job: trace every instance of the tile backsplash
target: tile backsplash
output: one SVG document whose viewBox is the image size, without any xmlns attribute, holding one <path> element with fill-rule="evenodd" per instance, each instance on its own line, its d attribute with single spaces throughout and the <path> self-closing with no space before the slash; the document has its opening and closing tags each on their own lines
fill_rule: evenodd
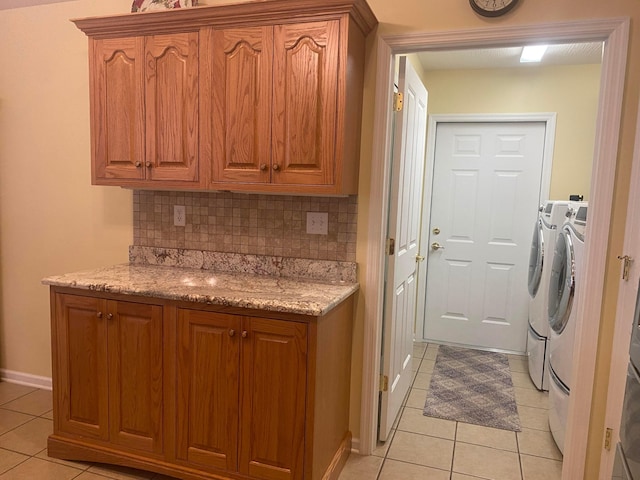
<svg viewBox="0 0 640 480">
<path fill-rule="evenodd" d="M 357 214 L 357 196 L 341 197 L 322 197 L 267 195 L 223 192 L 172 192 L 139 190 L 133 193 L 134 234 L 133 245 L 172 248 L 177 248 L 246 254 L 268 255 L 301 258 L 355 262 Z M 328 235 L 322 235 L 306 233 L 307 212 L 328 212 Z M 186 226 L 174 226 L 174 209 L 175 205 L 184 205 L 186 212 Z"/>
</svg>

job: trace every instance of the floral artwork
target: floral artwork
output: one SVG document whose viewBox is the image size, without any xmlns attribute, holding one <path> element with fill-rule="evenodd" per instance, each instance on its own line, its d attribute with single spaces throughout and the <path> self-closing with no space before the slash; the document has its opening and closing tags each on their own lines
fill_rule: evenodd
<svg viewBox="0 0 640 480">
<path fill-rule="evenodd" d="M 134 0 L 131 9 L 131 13 L 139 12 L 163 10 L 178 8 L 185 8 L 195 6 L 197 5 L 197 0 Z"/>
</svg>

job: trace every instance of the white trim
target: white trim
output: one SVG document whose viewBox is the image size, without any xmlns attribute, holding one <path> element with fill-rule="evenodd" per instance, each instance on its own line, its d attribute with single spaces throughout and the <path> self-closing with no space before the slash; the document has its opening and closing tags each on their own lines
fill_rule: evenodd
<svg viewBox="0 0 640 480">
<path fill-rule="evenodd" d="M 637 240 L 640 236 L 640 211 L 637 207 L 640 203 L 640 103 L 639 103 L 631 180 L 627 211 L 624 245 L 620 255 L 628 255 L 635 260 L 631 264 L 629 281 L 620 279 L 613 342 L 604 426 L 613 429 L 612 446 L 610 450 L 603 449 L 601 457 L 600 480 L 611 480 L 615 453 L 615 445 L 619 439 L 619 433 L 625 388 L 630 339 L 633 326 L 633 321 L 640 274 L 637 263 L 640 259 L 640 245 Z"/>
<path fill-rule="evenodd" d="M 577 324 L 574 350 L 572 378 L 580 378 L 571 391 L 564 453 L 563 478 L 583 478 L 585 465 L 594 385 L 595 371 L 606 268 L 609 251 L 609 238 L 619 139 L 630 22 L 628 18 L 612 22 L 604 50 L 591 184 L 585 249 L 584 287 L 577 298 L 578 304 L 577 318 L 582 318 L 582 322 Z"/>
<path fill-rule="evenodd" d="M 391 111 L 393 91 L 393 64 L 390 46 L 379 38 L 378 47 L 375 104 L 376 112 L 374 120 L 374 139 L 371 174 L 371 193 L 369 197 L 369 223 L 367 235 L 367 266 L 365 294 L 365 312 L 363 348 L 363 379 L 361 407 L 360 454 L 370 455 L 375 447 L 377 440 L 377 431 L 379 396 L 380 354 L 381 348 L 384 282 L 385 275 L 384 264 L 384 250 L 388 212 L 388 200 L 390 173 L 390 163 L 387 159 L 391 152 Z"/>
<path fill-rule="evenodd" d="M 361 454 L 360 449 L 360 440 L 357 438 L 352 438 L 352 445 L 351 452 L 357 454 Z"/>
<path fill-rule="evenodd" d="M 51 377 L 45 377 L 13 371 L 5 369 L 0 369 L 0 380 L 10 383 L 33 387 L 48 390 L 52 390 L 52 381 Z"/>
<path fill-rule="evenodd" d="M 422 217 L 420 255 L 423 255 L 428 263 L 428 241 L 430 237 L 429 227 L 430 221 L 433 172 L 435 164 L 435 150 L 437 123 L 510 122 L 545 122 L 545 130 L 542 171 L 539 195 L 539 203 L 549 198 L 549 194 L 553 159 L 557 114 L 552 112 L 542 112 L 540 113 L 484 114 L 437 114 L 429 115 L 427 134 L 427 148 L 423 195 L 423 213 Z M 418 299 L 420 303 L 417 310 L 416 325 L 416 333 L 420 335 L 420 340 L 427 341 L 424 335 L 424 320 L 426 309 L 426 281 L 428 264 L 423 262 L 418 272 Z M 521 354 L 524 352 L 509 352 L 512 353 Z"/>
<path fill-rule="evenodd" d="M 552 23 L 542 25 L 502 26 L 483 29 L 409 34 L 377 37 L 378 46 L 375 109 L 371 171 L 367 265 L 363 359 L 363 382 L 361 428 L 361 450 L 364 455 L 372 452 L 376 439 L 378 394 L 377 387 L 380 359 L 383 281 L 383 226 L 387 216 L 388 204 L 388 134 L 390 127 L 390 97 L 392 55 L 419 51 L 500 46 L 535 41 L 562 42 L 605 41 L 591 189 L 590 219 L 586 249 L 585 286 L 580 298 L 579 310 L 584 316 L 583 324 L 578 327 L 575 354 L 580 367 L 580 381 L 574 389 L 576 395 L 572 394 L 563 472 L 564 478 L 583 478 L 584 471 L 594 375 L 604 279 L 605 256 L 602 252 L 608 252 L 608 237 L 618 150 L 618 143 L 629 28 L 629 17 Z"/>
</svg>

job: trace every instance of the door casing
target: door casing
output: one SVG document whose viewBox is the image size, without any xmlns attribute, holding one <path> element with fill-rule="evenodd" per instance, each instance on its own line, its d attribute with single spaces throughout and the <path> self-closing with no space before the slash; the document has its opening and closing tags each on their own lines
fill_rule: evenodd
<svg viewBox="0 0 640 480">
<path fill-rule="evenodd" d="M 584 474 L 594 380 L 598 334 L 607 257 L 601 252 L 608 252 L 610 219 L 613 200 L 630 25 L 629 17 L 601 19 L 463 30 L 379 36 L 377 40 L 375 107 L 367 237 L 364 314 L 363 375 L 360 432 L 357 445 L 361 454 L 372 454 L 376 439 L 381 342 L 382 302 L 384 287 L 384 249 L 388 211 L 389 162 L 394 55 L 420 51 L 508 46 L 538 41 L 565 43 L 592 41 L 605 41 L 604 48 L 591 185 L 592 206 L 585 256 L 585 273 L 587 280 L 578 301 L 579 312 L 583 315 L 583 323 L 577 328 L 574 368 L 580 365 L 581 380 L 571 397 L 563 471 L 563 478 L 582 478 Z"/>
</svg>

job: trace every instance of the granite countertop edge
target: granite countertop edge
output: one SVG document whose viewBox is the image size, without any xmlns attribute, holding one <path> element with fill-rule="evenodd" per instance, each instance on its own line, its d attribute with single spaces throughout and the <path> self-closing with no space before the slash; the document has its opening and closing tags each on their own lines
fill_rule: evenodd
<svg viewBox="0 0 640 480">
<path fill-rule="evenodd" d="M 189 302 L 314 316 L 321 316 L 326 314 L 359 289 L 359 283 L 327 282 L 302 278 L 286 278 L 255 274 L 218 272 L 187 268 L 124 264 L 96 269 L 47 277 L 42 280 L 43 285 L 74 288 L 83 290 Z"/>
</svg>

